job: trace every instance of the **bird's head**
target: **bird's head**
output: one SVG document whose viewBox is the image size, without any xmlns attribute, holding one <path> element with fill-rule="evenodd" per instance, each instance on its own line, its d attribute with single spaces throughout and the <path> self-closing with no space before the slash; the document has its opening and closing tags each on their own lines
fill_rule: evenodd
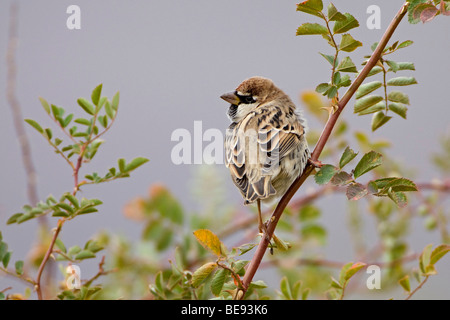
<svg viewBox="0 0 450 320">
<path fill-rule="evenodd" d="M 243 81 L 236 89 L 235 91 L 223 94 L 221 98 L 231 104 L 228 113 L 229 118 L 234 122 L 238 122 L 244 118 L 249 113 L 263 104 L 273 100 L 279 95 L 284 93 L 276 87 L 270 79 L 259 77 L 253 77 Z"/>
</svg>

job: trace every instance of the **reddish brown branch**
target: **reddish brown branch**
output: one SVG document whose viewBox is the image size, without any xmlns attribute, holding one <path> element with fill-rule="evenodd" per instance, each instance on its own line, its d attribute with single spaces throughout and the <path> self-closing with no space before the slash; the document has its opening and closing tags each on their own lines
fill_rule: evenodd
<svg viewBox="0 0 450 320">
<path fill-rule="evenodd" d="M 336 110 L 329 118 L 311 156 L 311 160 L 316 161 L 319 157 L 323 150 L 341 113 L 359 87 L 367 76 L 370 71 L 376 64 L 379 60 L 383 51 L 398 25 L 407 12 L 408 3 L 404 3 L 388 27 L 374 52 L 368 62 L 339 102 Z M 244 291 L 247 290 L 258 268 L 267 249 L 269 242 L 266 238 L 271 238 L 281 215 L 291 199 L 313 170 L 313 166 L 308 164 L 301 176 L 297 178 L 280 201 L 270 219 L 267 229 L 267 233 L 268 237 L 262 237 L 258 247 L 247 269 L 243 279 Z M 241 296 L 246 296 L 245 293 Z"/>
</svg>

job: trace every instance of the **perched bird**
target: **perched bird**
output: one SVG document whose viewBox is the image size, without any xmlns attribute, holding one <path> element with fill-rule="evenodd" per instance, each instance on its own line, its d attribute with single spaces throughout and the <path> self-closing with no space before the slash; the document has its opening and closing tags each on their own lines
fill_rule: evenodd
<svg viewBox="0 0 450 320">
<path fill-rule="evenodd" d="M 231 104 L 228 110 L 228 116 L 232 122 L 227 131 L 224 145 L 226 158 L 226 165 L 230 171 L 233 182 L 237 186 L 245 200 L 245 205 L 257 201 L 258 211 L 259 232 L 265 233 L 265 227 L 261 215 L 261 201 L 270 203 L 283 196 L 295 179 L 302 174 L 310 156 L 310 152 L 305 136 L 305 121 L 297 111 L 292 100 L 269 79 L 261 77 L 252 77 L 242 82 L 234 92 L 224 94 L 220 97 Z"/>
</svg>

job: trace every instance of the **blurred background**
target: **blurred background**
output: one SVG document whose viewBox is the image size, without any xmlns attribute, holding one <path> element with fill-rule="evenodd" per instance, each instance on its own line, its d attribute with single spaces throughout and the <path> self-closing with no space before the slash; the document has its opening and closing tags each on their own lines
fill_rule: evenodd
<svg viewBox="0 0 450 320">
<path fill-rule="evenodd" d="M 80 195 L 104 200 L 100 212 L 76 219 L 65 225 L 61 238 L 69 245 L 83 243 L 99 230 L 107 230 L 134 239 L 140 238 L 141 226 L 123 216 L 123 208 L 134 196 L 147 196 L 150 185 L 162 182 L 180 200 L 188 213 L 199 209 L 192 189 L 202 165 L 174 165 L 171 159 L 171 150 L 177 143 L 170 140 L 173 130 L 184 128 L 193 133 L 194 121 L 202 121 L 203 131 L 215 127 L 224 133 L 229 123 L 226 113 L 228 105 L 219 99 L 220 94 L 233 90 L 243 79 L 256 75 L 271 78 L 301 109 L 300 94 L 329 79 L 329 66 L 317 52 L 332 54 L 332 48 L 320 37 L 295 37 L 296 28 L 304 22 L 316 22 L 313 17 L 295 11 L 297 1 L 252 0 L 248 1 L 174 1 L 57 1 L 36 1 L 19 1 L 17 63 L 17 95 L 25 118 L 31 118 L 46 126 L 53 125 L 41 107 L 38 96 L 81 116 L 82 110 L 75 104 L 78 97 L 89 98 L 92 88 L 103 82 L 103 94 L 111 98 L 118 90 L 121 96 L 119 115 L 113 128 L 103 137 L 106 141 L 93 162 L 83 167 L 82 175 L 96 171 L 102 173 L 115 164 L 118 158 L 148 157 L 151 161 L 133 173 L 131 178 L 118 180 L 101 186 L 86 186 Z M 393 36 L 392 41 L 413 40 L 415 44 L 397 54 L 397 60 L 414 62 L 416 69 L 414 76 L 420 84 L 404 90 L 411 100 L 407 121 L 396 116 L 386 125 L 370 135 L 370 139 L 386 139 L 393 143 L 388 154 L 414 170 L 414 181 L 429 182 L 441 175 L 431 163 L 431 156 L 440 150 L 440 138 L 450 133 L 448 92 L 450 69 L 450 41 L 449 18 L 439 16 L 430 23 L 411 25 L 404 19 Z M 6 227 L 6 220 L 27 202 L 26 183 L 19 146 L 6 97 L 6 63 L 10 1 L 0 1 L 0 106 L 2 110 L 0 120 L 0 229 L 15 258 L 25 257 L 36 238 L 36 221 Z M 360 22 L 361 27 L 352 31 L 353 37 L 365 45 L 349 55 L 359 68 L 364 56 L 371 53 L 370 45 L 378 40 L 404 1 L 335 0 L 334 4 L 342 12 L 351 12 Z M 65 162 L 52 152 L 44 139 L 27 126 L 26 130 L 32 146 L 32 158 L 38 174 L 38 190 L 40 198 L 72 189 L 72 172 Z M 319 204 L 323 211 L 323 222 L 328 231 L 327 257 L 341 261 L 352 261 L 351 251 L 346 249 L 352 239 L 345 225 L 346 198 L 343 194 L 325 198 Z M 450 299 L 450 260 L 447 256 L 437 266 L 439 275 L 431 278 L 417 294 L 417 298 Z M 429 243 L 440 244 L 439 234 L 426 232 L 418 219 L 409 233 L 410 250 L 419 252 Z M 224 165 L 213 165 L 214 171 L 223 182 L 221 190 L 228 206 L 239 208 L 242 204 L 240 194 L 232 184 Z M 360 117 L 352 114 L 352 101 L 341 117 L 355 130 L 370 131 L 370 116 Z M 66 27 L 67 7 L 76 3 L 81 9 L 81 30 L 70 30 Z M 381 29 L 370 30 L 366 27 L 367 7 L 374 4 L 381 8 Z M 0 288 L 12 285 L 16 288 L 20 283 L 9 278 L 0 278 Z M 309 128 L 320 131 L 322 125 L 310 116 Z M 310 180 L 299 193 L 315 186 Z M 264 280 L 277 287 L 278 281 Z M 56 218 L 51 218 L 50 225 L 56 225 Z M 402 296 L 401 289 L 394 296 Z"/>
</svg>

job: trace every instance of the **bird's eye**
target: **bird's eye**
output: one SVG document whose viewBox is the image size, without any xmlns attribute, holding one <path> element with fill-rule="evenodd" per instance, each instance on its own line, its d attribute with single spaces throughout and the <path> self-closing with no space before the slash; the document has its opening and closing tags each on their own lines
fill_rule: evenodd
<svg viewBox="0 0 450 320">
<path fill-rule="evenodd" d="M 245 96 L 244 99 L 244 103 L 249 104 L 254 103 L 255 101 L 252 96 Z"/>
</svg>

